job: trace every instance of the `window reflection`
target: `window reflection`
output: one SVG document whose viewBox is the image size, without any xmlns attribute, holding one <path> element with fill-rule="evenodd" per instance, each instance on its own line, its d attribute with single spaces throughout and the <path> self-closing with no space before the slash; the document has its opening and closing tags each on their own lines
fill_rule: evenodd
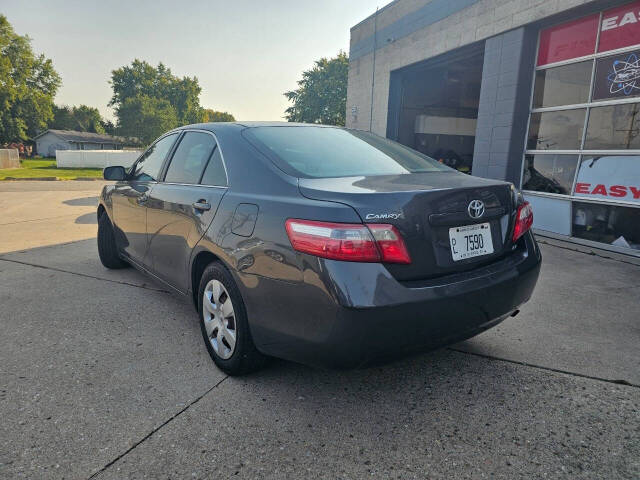
<svg viewBox="0 0 640 480">
<path fill-rule="evenodd" d="M 591 77 L 592 61 L 588 61 L 536 71 L 536 75 L 534 93 L 534 108 L 585 103 L 588 101 Z"/>
<path fill-rule="evenodd" d="M 572 187 L 578 160 L 578 155 L 554 155 L 543 154 L 539 155 L 526 155 L 525 166 L 523 181 L 523 189 L 550 193 L 565 194 L 571 194 Z"/>
<path fill-rule="evenodd" d="M 640 148 L 640 104 L 634 103 L 632 104 L 623 104 L 592 108 L 590 112 L 584 149 L 636 149 Z"/>
<path fill-rule="evenodd" d="M 580 147 L 586 109 L 576 109 L 538 113 L 532 113 L 531 116 L 527 148 L 531 150 L 574 150 Z"/>
</svg>

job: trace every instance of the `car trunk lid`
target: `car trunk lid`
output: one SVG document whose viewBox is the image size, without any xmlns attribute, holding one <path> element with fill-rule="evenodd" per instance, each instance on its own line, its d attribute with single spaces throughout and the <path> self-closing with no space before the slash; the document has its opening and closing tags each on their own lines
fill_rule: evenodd
<svg viewBox="0 0 640 480">
<path fill-rule="evenodd" d="M 402 234 L 412 260 L 410 265 L 386 264 L 389 271 L 400 281 L 425 279 L 472 269 L 495 261 L 505 256 L 512 248 L 509 232 L 511 228 L 514 205 L 514 198 L 511 183 L 479 178 L 453 171 L 407 174 L 314 179 L 299 178 L 299 188 L 302 195 L 311 199 L 338 202 L 352 206 L 365 223 L 383 223 L 395 225 Z M 454 261 L 452 254 L 449 229 L 489 223 L 493 253 Z M 473 218 L 469 212 L 469 204 L 477 199 L 483 203 L 484 213 L 478 218 Z"/>
</svg>

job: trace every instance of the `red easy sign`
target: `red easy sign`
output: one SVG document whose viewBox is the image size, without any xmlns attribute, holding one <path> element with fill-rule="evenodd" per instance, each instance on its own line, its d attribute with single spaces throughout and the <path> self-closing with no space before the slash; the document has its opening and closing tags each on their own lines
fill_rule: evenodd
<svg viewBox="0 0 640 480">
<path fill-rule="evenodd" d="M 627 200 L 636 200 L 640 199 L 640 187 L 620 185 L 610 185 L 598 184 L 594 185 L 589 183 L 576 183 L 575 194 L 605 196 Z"/>
<path fill-rule="evenodd" d="M 599 44 L 599 52 L 609 51 L 633 45 L 640 44 L 640 0 L 626 5 L 603 12 Z"/>
</svg>

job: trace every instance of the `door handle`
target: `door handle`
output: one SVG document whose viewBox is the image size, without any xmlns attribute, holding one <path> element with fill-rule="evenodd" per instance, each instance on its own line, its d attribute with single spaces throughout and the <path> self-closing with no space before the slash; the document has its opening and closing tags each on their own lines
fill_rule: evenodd
<svg viewBox="0 0 640 480">
<path fill-rule="evenodd" d="M 195 202 L 192 205 L 195 210 L 203 211 L 207 211 L 211 209 L 211 205 L 207 202 L 202 200 L 201 201 Z"/>
</svg>

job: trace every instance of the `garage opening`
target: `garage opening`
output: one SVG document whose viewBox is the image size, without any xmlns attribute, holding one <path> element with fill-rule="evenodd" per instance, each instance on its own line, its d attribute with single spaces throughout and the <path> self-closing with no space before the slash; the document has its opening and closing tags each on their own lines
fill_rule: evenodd
<svg viewBox="0 0 640 480">
<path fill-rule="evenodd" d="M 387 136 L 421 152 L 447 165 L 466 173 L 471 173 L 484 53 L 484 41 L 476 44 L 455 50 L 438 57 L 392 72 L 390 90 Z"/>
</svg>

